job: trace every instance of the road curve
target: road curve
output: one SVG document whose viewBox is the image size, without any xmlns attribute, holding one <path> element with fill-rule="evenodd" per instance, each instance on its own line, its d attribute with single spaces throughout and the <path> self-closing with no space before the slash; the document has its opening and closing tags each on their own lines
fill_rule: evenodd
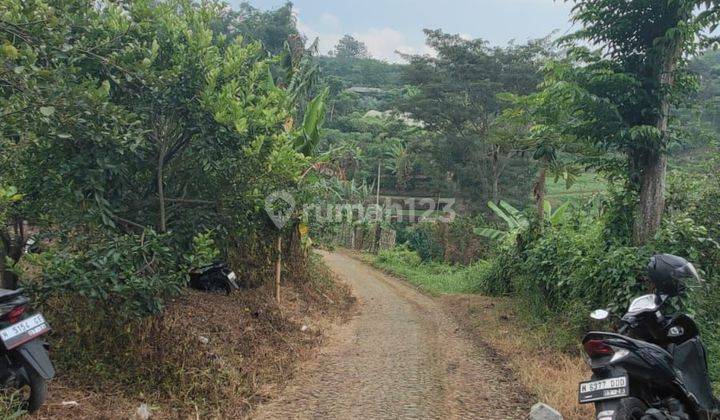
<svg viewBox="0 0 720 420">
<path fill-rule="evenodd" d="M 279 398 L 259 408 L 251 417 L 259 419 L 398 419 L 470 418 L 481 419 L 523 419 L 528 412 L 527 399 L 513 378 L 465 336 L 437 302 L 403 282 L 388 276 L 347 255 L 339 253 L 323 253 L 325 261 L 341 279 L 351 286 L 359 302 L 359 312 L 351 321 L 331 331 L 326 345 L 321 348 L 319 356 L 294 379 Z"/>
</svg>

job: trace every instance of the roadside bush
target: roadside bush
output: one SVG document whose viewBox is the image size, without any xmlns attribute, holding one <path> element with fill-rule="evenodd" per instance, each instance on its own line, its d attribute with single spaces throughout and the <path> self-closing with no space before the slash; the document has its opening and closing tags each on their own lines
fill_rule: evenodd
<svg viewBox="0 0 720 420">
<path fill-rule="evenodd" d="M 416 266 L 422 264 L 422 259 L 418 252 L 410 249 L 406 246 L 401 246 L 386 250 L 380 250 L 377 255 L 376 260 L 379 264 L 410 266 Z"/>
<path fill-rule="evenodd" d="M 513 292 L 513 284 L 512 280 L 517 276 L 519 265 L 517 261 L 519 258 L 515 249 L 511 248 L 506 250 L 506 252 L 501 252 L 494 258 L 490 260 L 485 271 L 478 277 L 477 290 L 485 294 L 492 296 L 498 296 L 507 295 Z"/>
<path fill-rule="evenodd" d="M 26 279 L 35 278 L 23 283 L 37 305 L 56 297 L 80 296 L 97 306 L 98 316 L 106 314 L 119 323 L 161 312 L 164 298 L 178 294 L 187 280 L 186 274 L 179 269 L 176 254 L 169 244 L 170 237 L 149 230 L 139 235 L 132 234 L 74 237 L 71 244 L 62 242 L 40 254 L 28 255 L 26 263 L 34 270 L 40 271 L 36 276 L 22 276 Z"/>
<path fill-rule="evenodd" d="M 439 234 L 437 225 L 430 223 L 420 223 L 409 228 L 404 235 L 408 245 L 411 249 L 415 250 L 423 261 L 442 261 L 444 258 L 444 249 L 442 241 Z"/>
<path fill-rule="evenodd" d="M 481 216 L 474 218 L 458 216 L 450 223 L 434 223 L 428 222 L 407 226 L 398 226 L 397 243 L 406 244 L 420 255 L 423 261 L 441 261 L 453 264 L 471 264 L 486 256 L 489 250 L 487 241 L 474 233 L 473 228 L 483 223 Z"/>
<path fill-rule="evenodd" d="M 602 307 L 621 313 L 626 309 L 631 299 L 649 290 L 650 285 L 646 281 L 646 267 L 650 257 L 657 253 L 669 253 L 681 256 L 697 265 L 708 284 L 708 291 L 692 290 L 686 302 L 681 303 L 686 310 L 695 315 L 702 328 L 703 335 L 713 355 L 720 352 L 720 280 L 717 273 L 720 268 L 720 228 L 715 211 L 720 202 L 720 193 L 712 187 L 702 193 L 696 205 L 681 196 L 674 201 L 678 206 L 667 215 L 660 231 L 652 242 L 642 247 L 628 245 L 627 232 L 622 226 L 608 227 L 627 218 L 616 207 L 598 212 L 580 208 L 567 215 L 567 221 L 558 225 L 547 225 L 540 229 L 529 229 L 520 235 L 517 243 L 507 247 L 490 261 L 488 268 L 478 282 L 479 291 L 491 295 L 513 294 L 522 302 L 522 311 L 530 323 L 558 325 L 557 330 L 567 331 L 562 336 L 554 335 L 553 339 L 560 347 L 567 347 L 577 343 L 578 337 L 592 327 L 587 316 L 590 310 Z M 620 205 L 623 209 L 629 204 L 621 195 L 617 195 L 603 205 Z M 720 380 L 720 363 L 711 358 L 712 377 Z"/>
<path fill-rule="evenodd" d="M 578 226 L 564 227 L 557 229 L 547 229 L 527 250 L 523 255 L 524 259 L 520 267 L 521 279 L 532 279 L 531 283 L 515 282 L 515 289 L 522 294 L 537 294 L 543 297 L 544 304 L 553 310 L 561 311 L 570 302 L 579 301 L 591 306 L 608 306 L 616 308 L 634 297 L 638 289 L 638 281 L 641 277 L 646 261 L 636 248 L 624 246 L 605 246 L 599 226 L 589 221 Z"/>
</svg>

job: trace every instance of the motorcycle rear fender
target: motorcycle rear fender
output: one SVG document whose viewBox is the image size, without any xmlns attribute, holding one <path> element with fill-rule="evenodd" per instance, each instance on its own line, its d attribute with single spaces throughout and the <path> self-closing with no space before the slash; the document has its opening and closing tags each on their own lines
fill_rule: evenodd
<svg viewBox="0 0 720 420">
<path fill-rule="evenodd" d="M 40 340 L 33 340 L 24 344 L 13 350 L 19 357 L 21 362 L 27 368 L 33 369 L 44 379 L 49 380 L 53 378 L 56 373 L 53 365 L 49 357 L 48 351 L 46 349 L 44 341 Z"/>
</svg>

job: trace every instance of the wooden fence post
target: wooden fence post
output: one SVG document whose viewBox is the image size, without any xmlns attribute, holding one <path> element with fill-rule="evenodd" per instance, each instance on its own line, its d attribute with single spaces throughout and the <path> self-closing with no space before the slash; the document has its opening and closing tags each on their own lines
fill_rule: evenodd
<svg viewBox="0 0 720 420">
<path fill-rule="evenodd" d="M 277 241 L 277 253 L 275 269 L 275 296 L 277 304 L 280 305 L 281 302 L 280 297 L 281 272 L 282 258 L 282 234 L 278 234 Z"/>
</svg>

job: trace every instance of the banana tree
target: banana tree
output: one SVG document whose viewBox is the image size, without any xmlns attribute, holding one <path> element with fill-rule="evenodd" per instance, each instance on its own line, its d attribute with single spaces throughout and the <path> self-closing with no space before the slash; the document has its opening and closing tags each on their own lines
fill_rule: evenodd
<svg viewBox="0 0 720 420">
<path fill-rule="evenodd" d="M 511 241 L 515 239 L 519 233 L 528 228 L 530 224 L 528 218 L 520 211 L 508 203 L 501 200 L 498 207 L 493 201 L 488 202 L 488 207 L 500 218 L 507 224 L 507 229 L 503 230 L 488 228 L 475 228 L 474 231 L 476 234 L 489 239 L 501 242 Z"/>
<path fill-rule="evenodd" d="M 474 233 L 478 235 L 495 241 L 507 243 L 512 243 L 518 235 L 530 226 L 530 222 L 526 215 L 505 201 L 500 201 L 499 206 L 490 201 L 487 206 L 500 218 L 507 224 L 507 229 L 503 230 L 488 228 L 475 228 Z M 544 201 L 543 208 L 543 219 L 548 221 L 553 225 L 561 224 L 563 220 L 570 203 L 568 202 L 553 211 L 551 204 L 547 201 Z"/>
<path fill-rule="evenodd" d="M 306 156 L 312 156 L 316 149 L 321 137 L 321 130 L 325 120 L 326 112 L 326 101 L 330 90 L 326 87 L 320 94 L 310 101 L 304 115 L 300 135 L 297 137 L 294 145 L 296 150 Z"/>
<path fill-rule="evenodd" d="M 385 153 L 390 161 L 386 166 L 395 176 L 396 180 L 396 188 L 400 191 L 406 191 L 412 172 L 413 166 L 411 158 L 407 148 L 404 144 L 400 143 L 390 144 L 389 150 Z"/>
</svg>

